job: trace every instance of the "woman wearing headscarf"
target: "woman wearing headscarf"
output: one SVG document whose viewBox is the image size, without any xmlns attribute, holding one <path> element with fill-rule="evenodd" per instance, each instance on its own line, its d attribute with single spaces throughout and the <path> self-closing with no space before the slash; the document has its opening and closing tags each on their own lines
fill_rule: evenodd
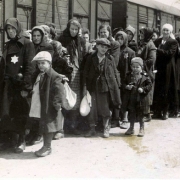
<svg viewBox="0 0 180 180">
<path fill-rule="evenodd" d="M 78 130 L 77 130 L 79 122 L 79 115 L 80 117 L 79 111 L 80 103 L 82 95 L 81 73 L 81 63 L 85 54 L 85 42 L 83 38 L 79 36 L 79 31 L 81 27 L 80 23 L 75 19 L 72 19 L 68 22 L 67 27 L 57 41 L 61 42 L 62 46 L 65 47 L 70 55 L 70 63 L 72 64 L 73 70 L 71 76 L 71 78 L 69 84 L 71 88 L 77 95 L 77 101 L 75 105 L 72 110 L 66 112 L 65 119 L 65 126 L 66 130 L 70 130 L 72 133 L 76 134 L 80 134 Z"/>
<path fill-rule="evenodd" d="M 115 36 L 115 40 L 119 42 L 120 46 L 120 49 L 119 60 L 117 68 L 120 73 L 121 80 L 122 86 L 122 88 L 127 74 L 131 69 L 130 70 L 131 59 L 135 57 L 135 52 L 131 49 L 128 46 L 128 37 L 126 33 L 122 31 L 118 31 Z M 127 118 L 128 112 L 121 112 L 122 119 L 122 123 L 120 124 L 120 128 L 125 129 L 129 128 L 127 126 L 128 120 Z M 123 89 L 121 89 L 121 99 L 124 99 L 122 98 L 124 94 L 124 93 Z"/>
<path fill-rule="evenodd" d="M 140 29 L 140 46 L 138 49 L 137 56 L 141 57 L 143 59 L 144 67 L 145 72 L 147 73 L 151 80 L 153 84 L 153 86 L 154 87 L 155 76 L 154 71 L 154 67 L 156 59 L 156 48 L 152 40 L 153 32 L 154 32 L 152 28 L 147 28 L 149 27 Z M 152 106 L 153 100 L 153 96 L 154 88 L 153 88 L 152 89 L 148 94 L 146 98 L 148 103 L 145 104 L 148 106 L 144 107 L 144 119 L 143 117 L 144 122 L 147 122 L 151 120 L 150 109 L 151 104 Z"/>
<path fill-rule="evenodd" d="M 155 41 L 155 45 L 157 48 L 157 53 L 156 66 L 157 72 L 155 81 L 154 100 L 154 109 L 156 110 L 154 113 L 156 118 L 161 118 L 164 120 L 168 119 L 169 115 L 169 107 L 173 108 L 174 111 L 177 111 L 178 102 L 177 87 L 176 79 L 175 66 L 175 56 L 177 51 L 178 45 L 177 41 L 175 39 L 174 35 L 172 34 L 173 30 L 173 28 L 171 24 L 164 24 L 162 28 L 162 37 L 161 37 Z"/>
<path fill-rule="evenodd" d="M 22 36 L 21 31 L 22 33 L 21 24 L 18 19 L 14 18 L 10 18 L 6 20 L 4 29 L 6 33 L 9 40 L 6 44 L 3 56 L 0 62 L 0 94 L 1 104 L 0 108 L 1 114 L 1 125 L 2 131 L 10 132 L 11 135 L 12 145 L 16 153 L 24 152 L 23 151 L 25 148 L 25 127 L 29 112 L 29 105 L 28 96 L 32 88 L 31 81 L 31 77 L 33 70 L 31 63 L 31 61 L 35 55 L 34 46 L 32 42 L 26 38 Z M 10 142 L 7 140 L 6 144 Z"/>
<path fill-rule="evenodd" d="M 134 39 L 134 38 L 136 31 L 134 27 L 133 29 L 133 27 L 129 25 L 125 30 L 125 31 L 128 36 L 128 47 L 132 49 L 133 51 L 137 52 L 138 45 L 137 44 Z"/>
<path fill-rule="evenodd" d="M 47 42 L 47 37 L 45 36 L 45 32 L 43 28 L 44 27 L 39 26 L 35 26 L 32 30 L 32 41 L 34 45 L 35 49 L 35 54 L 36 54 L 42 51 L 48 51 L 51 55 L 53 58 L 54 50 L 51 44 Z"/>
</svg>

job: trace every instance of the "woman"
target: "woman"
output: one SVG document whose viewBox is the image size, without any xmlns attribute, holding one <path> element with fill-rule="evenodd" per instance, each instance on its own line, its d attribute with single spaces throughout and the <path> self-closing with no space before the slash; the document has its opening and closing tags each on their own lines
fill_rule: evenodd
<svg viewBox="0 0 180 180">
<path fill-rule="evenodd" d="M 4 51 L 3 56 L 0 62 L 0 88 L 1 104 L 0 109 L 2 122 L 1 126 L 2 130 L 9 131 L 12 139 L 13 147 L 16 153 L 20 153 L 24 151 L 25 147 L 25 127 L 28 116 L 29 110 L 29 105 L 28 96 L 32 88 L 31 83 L 31 77 L 33 69 L 31 65 L 31 61 L 35 55 L 34 46 L 32 42 L 26 38 L 22 36 L 21 31 L 22 33 L 21 25 L 18 19 L 14 18 L 10 18 L 6 20 L 4 29 L 6 33 L 9 40 L 6 44 L 5 50 Z"/>
<path fill-rule="evenodd" d="M 71 88 L 77 95 L 77 101 L 73 109 L 67 112 L 66 115 L 65 123 L 67 124 L 68 128 L 67 130 L 69 130 L 75 134 L 79 134 L 79 131 L 77 131 L 78 122 L 79 114 L 79 109 L 81 98 L 82 89 L 81 84 L 81 63 L 83 59 L 83 57 L 85 53 L 85 42 L 82 37 L 79 37 L 79 31 L 81 27 L 80 23 L 76 20 L 74 19 L 72 19 L 68 22 L 67 27 L 63 32 L 63 34 L 59 37 L 58 41 L 61 42 L 62 46 L 66 48 L 70 55 L 70 59 L 73 69 L 73 71 L 71 75 L 71 80 L 69 84 Z"/>
<path fill-rule="evenodd" d="M 177 111 L 178 101 L 176 78 L 175 65 L 175 56 L 177 51 L 178 45 L 177 41 L 175 39 L 173 33 L 172 35 L 173 28 L 171 24 L 164 24 L 162 28 L 162 37 L 158 39 L 155 41 L 155 45 L 157 48 L 157 53 L 156 66 L 157 72 L 155 81 L 154 100 L 155 117 L 157 118 L 161 118 L 164 120 L 168 119 L 169 115 L 168 111 L 169 111 L 170 104 L 174 111 Z M 163 116 L 160 114 L 163 113 Z"/>
<path fill-rule="evenodd" d="M 154 88 L 154 85 L 155 75 L 153 71 L 154 71 L 154 66 L 156 59 L 156 48 L 152 40 L 153 32 L 153 30 L 154 29 L 146 27 L 148 28 L 144 28 L 140 29 L 140 38 L 141 44 L 139 48 L 138 49 L 137 56 L 141 57 L 143 59 L 144 67 L 145 72 L 148 74 L 151 79 Z M 150 109 L 151 104 L 152 106 L 153 100 L 153 95 L 154 89 L 153 87 L 152 90 L 148 93 L 147 98 L 148 100 L 146 101 L 150 103 L 147 103 L 147 107 L 144 108 L 144 122 L 147 122 L 151 120 Z"/>
<path fill-rule="evenodd" d="M 133 51 L 137 52 L 137 46 L 138 48 L 137 44 L 133 38 L 134 38 L 136 31 L 134 27 L 133 29 L 133 27 L 129 25 L 126 29 L 125 31 L 128 36 L 128 47 L 132 49 Z"/>
<path fill-rule="evenodd" d="M 154 42 L 159 36 L 159 30 L 157 28 L 153 28 L 153 32 L 152 41 Z"/>
<path fill-rule="evenodd" d="M 120 73 L 121 80 L 122 86 L 123 87 L 127 73 L 131 70 L 130 66 L 131 62 L 131 59 L 135 57 L 135 52 L 131 49 L 128 46 L 128 37 L 126 33 L 122 31 L 119 31 L 115 36 L 115 40 L 119 42 L 120 46 L 120 50 L 119 61 L 117 68 Z M 122 115 L 122 123 L 120 124 L 120 128 L 124 129 L 128 129 L 127 128 L 128 119 L 127 118 L 128 112 L 122 112 L 121 117 Z M 124 91 L 122 88 L 121 93 L 121 99 L 123 99 Z"/>
<path fill-rule="evenodd" d="M 42 51 L 48 51 L 52 56 L 53 58 L 54 50 L 51 44 L 46 42 L 45 32 L 43 28 L 44 27 L 39 26 L 35 26 L 32 30 L 32 41 L 34 45 L 35 49 L 35 54 L 36 54 Z"/>
</svg>

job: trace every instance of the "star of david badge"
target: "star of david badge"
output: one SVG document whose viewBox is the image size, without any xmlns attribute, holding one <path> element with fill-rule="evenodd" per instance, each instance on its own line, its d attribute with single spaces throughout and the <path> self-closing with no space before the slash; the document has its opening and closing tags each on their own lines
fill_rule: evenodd
<svg viewBox="0 0 180 180">
<path fill-rule="evenodd" d="M 11 56 L 11 62 L 15 64 L 16 63 L 18 62 L 18 58 L 15 54 L 12 58 Z"/>
</svg>

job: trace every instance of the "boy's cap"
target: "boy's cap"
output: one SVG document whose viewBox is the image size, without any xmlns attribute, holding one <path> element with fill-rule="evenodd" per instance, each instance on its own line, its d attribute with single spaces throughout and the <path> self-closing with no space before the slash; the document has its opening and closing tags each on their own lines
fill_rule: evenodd
<svg viewBox="0 0 180 180">
<path fill-rule="evenodd" d="M 37 61 L 42 61 L 46 60 L 47 61 L 52 62 L 52 58 L 50 53 L 46 51 L 42 51 L 40 52 L 33 58 L 32 62 Z"/>
<path fill-rule="evenodd" d="M 142 68 L 143 66 L 143 61 L 140 57 L 136 57 L 131 60 L 131 64 L 136 63 L 138 63 Z"/>
<path fill-rule="evenodd" d="M 104 38 L 101 38 L 96 40 L 96 44 L 100 44 L 105 45 L 109 47 L 111 46 L 110 41 L 108 39 Z"/>
</svg>

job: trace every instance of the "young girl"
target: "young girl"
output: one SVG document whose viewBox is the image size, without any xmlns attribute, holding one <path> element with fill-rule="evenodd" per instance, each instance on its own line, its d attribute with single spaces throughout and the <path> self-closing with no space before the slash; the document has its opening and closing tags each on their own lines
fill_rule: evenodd
<svg viewBox="0 0 180 180">
<path fill-rule="evenodd" d="M 96 47 L 97 51 L 88 56 L 88 58 L 85 64 L 84 73 L 84 83 L 83 95 L 86 95 L 88 89 L 89 93 L 90 92 L 92 101 L 92 105 L 90 113 L 88 118 L 89 118 L 90 127 L 91 127 L 90 131 L 85 135 L 87 136 L 91 136 L 95 135 L 95 124 L 97 121 L 98 116 L 99 116 L 103 119 L 104 131 L 104 137 L 107 138 L 109 137 L 109 132 L 110 126 L 109 128 L 110 110 L 110 103 L 116 108 L 120 108 L 121 103 L 120 94 L 120 80 L 118 76 L 117 71 L 114 60 L 111 56 L 107 56 L 106 53 L 110 47 L 110 43 L 108 39 L 104 38 L 101 38 L 96 41 Z"/>
<path fill-rule="evenodd" d="M 43 157 L 49 155 L 51 152 L 51 142 L 53 137 L 53 133 L 59 131 L 63 130 L 63 124 L 64 118 L 61 112 L 61 106 L 63 99 L 64 97 L 65 99 L 65 94 L 63 84 L 61 83 L 62 79 L 62 77 L 51 68 L 51 64 L 52 60 L 51 55 L 50 53 L 46 51 L 41 51 L 43 52 L 39 52 L 33 59 L 32 62 L 36 62 L 38 67 L 38 68 L 34 74 L 32 80 L 34 85 L 33 86 L 33 92 L 30 111 L 29 115 L 30 117 L 39 118 L 40 130 L 42 132 L 43 136 L 44 143 L 43 147 L 39 150 L 35 152 L 35 155 L 39 157 Z M 29 129 L 25 132 L 28 133 Z"/>
<path fill-rule="evenodd" d="M 144 71 L 143 73 L 143 61 L 140 57 L 136 57 L 131 60 L 131 72 L 127 74 L 127 76 L 124 84 L 125 94 L 124 93 L 122 108 L 124 112 L 127 110 L 130 123 L 130 127 L 126 132 L 125 134 L 128 135 L 134 134 L 134 124 L 136 120 L 138 120 L 140 124 L 140 130 L 138 136 L 142 137 L 143 135 L 144 137 L 144 128 L 143 115 L 144 109 L 142 109 L 146 106 L 147 100 L 147 95 L 149 91 L 150 91 L 152 87 L 152 83 L 150 79 Z"/>
</svg>

